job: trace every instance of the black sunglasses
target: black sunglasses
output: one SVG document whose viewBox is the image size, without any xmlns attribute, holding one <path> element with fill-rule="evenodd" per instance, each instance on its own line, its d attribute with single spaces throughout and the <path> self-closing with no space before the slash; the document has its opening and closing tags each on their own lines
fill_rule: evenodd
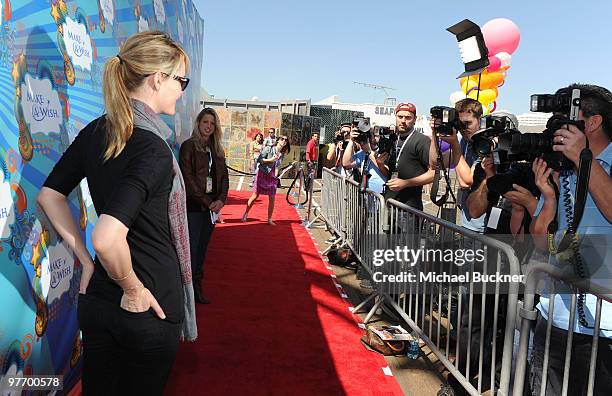
<svg viewBox="0 0 612 396">
<path fill-rule="evenodd" d="M 162 74 L 168 77 L 172 77 L 172 78 L 180 83 L 182 92 L 183 90 L 184 92 L 190 82 L 190 78 L 178 76 L 179 75 L 171 75 L 163 72 L 159 72 Z M 147 77 L 152 75 L 156 73 L 152 73 L 144 76 Z"/>
</svg>

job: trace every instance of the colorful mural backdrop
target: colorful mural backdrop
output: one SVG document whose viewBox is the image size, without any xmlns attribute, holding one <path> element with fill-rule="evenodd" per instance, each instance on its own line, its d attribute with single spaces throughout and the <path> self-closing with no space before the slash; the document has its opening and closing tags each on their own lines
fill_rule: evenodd
<svg viewBox="0 0 612 396">
<path fill-rule="evenodd" d="M 219 116 L 223 132 L 222 144 L 226 151 L 228 165 L 236 170 L 250 172 L 253 164 L 249 154 L 250 145 L 254 137 L 260 132 L 267 138 L 269 128 L 275 128 L 278 137 L 279 133 L 288 136 L 291 144 L 291 153 L 283 160 L 283 167 L 294 161 L 305 161 L 305 146 L 312 133 L 321 131 L 321 119 L 319 118 L 275 111 L 265 111 L 253 109 L 236 109 L 220 107 L 215 108 Z M 292 176 L 291 172 L 287 175 Z"/>
<path fill-rule="evenodd" d="M 79 380 L 81 359 L 80 333 L 76 321 L 76 306 L 81 264 L 53 230 L 35 202 L 40 187 L 60 155 L 83 127 L 104 113 L 101 85 L 104 61 L 117 54 L 119 46 L 133 33 L 151 29 L 164 30 L 184 45 L 191 58 L 191 84 L 177 105 L 180 114 L 166 120 L 175 131 L 169 142 L 175 147 L 189 136 L 199 106 L 200 74 L 202 64 L 203 22 L 190 0 L 0 0 L 0 335 L 0 391 L 6 389 L 6 374 L 64 375 L 64 389 L 68 390 Z M 72 211 L 85 236 L 89 234 L 97 219 L 85 180 L 70 197 Z M 244 136 L 250 121 L 245 117 L 241 132 Z M 261 125 L 259 119 L 253 118 L 253 126 Z"/>
</svg>

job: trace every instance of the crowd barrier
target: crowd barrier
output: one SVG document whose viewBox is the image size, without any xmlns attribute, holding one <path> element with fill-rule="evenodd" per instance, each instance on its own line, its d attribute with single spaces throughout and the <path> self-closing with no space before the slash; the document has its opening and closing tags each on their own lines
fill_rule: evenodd
<svg viewBox="0 0 612 396">
<path fill-rule="evenodd" d="M 604 286 L 593 283 L 586 279 L 577 279 L 571 267 L 566 270 L 546 264 L 539 264 L 530 267 L 526 275 L 523 307 L 519 311 L 521 318 L 520 339 L 516 364 L 516 370 L 513 393 L 517 395 L 523 394 L 525 378 L 528 374 L 528 350 L 533 322 L 537 320 L 538 312 L 535 307 L 536 288 L 542 273 L 546 275 L 551 281 L 548 287 L 547 296 L 549 296 L 548 313 L 549 317 L 553 317 L 555 306 L 555 292 L 570 287 L 571 303 L 569 309 L 569 329 L 566 342 L 561 395 L 566 396 L 568 392 L 571 371 L 575 375 L 588 377 L 586 395 L 590 396 L 594 394 L 595 372 L 600 334 L 602 314 L 602 301 L 612 302 L 612 291 Z M 590 348 L 588 372 L 579 372 L 575 369 L 570 370 L 570 363 L 573 351 L 574 325 L 577 312 L 577 297 L 582 291 L 596 296 L 596 311 L 593 319 L 594 327 Z M 540 384 L 534 384 L 536 389 L 530 389 L 534 395 L 548 395 L 552 393 L 547 387 L 547 383 L 552 325 L 552 320 L 548 320 L 546 330 L 542 363 L 542 378 Z"/>
<path fill-rule="evenodd" d="M 486 391 L 499 395 L 522 395 L 526 381 L 529 343 L 537 313 L 534 308 L 536 273 L 544 273 L 598 297 L 597 330 L 599 325 L 602 300 L 612 301 L 611 296 L 591 285 L 575 281 L 560 273 L 551 265 L 542 263 L 530 265 L 525 284 L 514 281 L 507 282 L 477 283 L 471 276 L 464 281 L 425 275 L 431 273 L 453 275 L 477 272 L 486 276 L 504 275 L 511 279 L 520 279 L 521 267 L 514 249 L 504 242 L 469 230 L 393 200 L 385 201 L 381 195 L 369 190 L 361 193 L 358 183 L 328 169 L 323 169 L 321 215 L 328 227 L 337 237 L 336 244 L 349 247 L 375 282 L 375 290 L 356 310 L 375 298 L 377 302 L 363 321 L 368 323 L 376 307 L 389 307 L 418 335 L 454 378 L 469 394 L 478 395 Z M 374 262 L 374 251 L 387 251 L 404 246 L 410 251 L 422 251 L 424 255 L 410 263 L 394 260 L 390 266 Z M 447 251 L 480 251 L 480 260 L 463 257 L 464 265 L 456 266 L 456 260 L 449 262 L 438 255 L 428 256 L 428 252 Z M 590 395 L 592 391 L 597 334 L 594 338 L 590 372 Z M 519 293 L 525 287 L 524 305 L 519 300 Z M 519 346 L 515 348 L 515 329 L 520 336 Z M 567 391 L 567 374 L 563 390 Z M 567 345 L 571 347 L 571 335 Z M 565 364 L 569 367 L 569 356 Z M 572 314 L 575 310 L 575 297 Z"/>
</svg>

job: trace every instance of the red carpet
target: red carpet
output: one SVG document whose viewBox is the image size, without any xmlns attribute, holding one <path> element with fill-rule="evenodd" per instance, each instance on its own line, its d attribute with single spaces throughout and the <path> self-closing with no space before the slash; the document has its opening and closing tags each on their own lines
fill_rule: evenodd
<svg viewBox="0 0 612 396">
<path fill-rule="evenodd" d="M 195 343 L 182 343 L 168 386 L 168 395 L 402 395 L 401 390 L 393 377 L 385 376 L 382 369 L 388 365 L 381 356 L 365 350 L 359 341 L 363 331 L 357 327 L 346 300 L 341 298 L 308 232 L 301 224 L 296 210 L 287 204 L 283 196 L 278 194 L 274 217 L 277 227 L 266 225 L 267 197 L 260 198 L 249 215 L 249 223 L 239 221 L 250 192 L 232 192 L 223 213 L 224 224 L 217 225 L 211 241 L 205 266 L 204 289 L 212 304 L 197 307 L 199 338 Z"/>
</svg>

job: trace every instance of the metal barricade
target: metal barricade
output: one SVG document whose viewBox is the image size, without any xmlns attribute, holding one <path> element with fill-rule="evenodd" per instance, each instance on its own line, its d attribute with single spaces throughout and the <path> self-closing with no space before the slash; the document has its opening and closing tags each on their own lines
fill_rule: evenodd
<svg viewBox="0 0 612 396">
<path fill-rule="evenodd" d="M 492 238 L 476 233 L 393 200 L 389 200 L 386 205 L 389 216 L 387 245 L 383 251 L 400 250 L 399 254 L 408 254 L 401 260 L 394 260 L 378 266 L 374 280 L 379 282 L 386 300 L 418 335 L 468 393 L 479 396 L 486 387 L 500 395 L 506 395 L 509 391 L 512 362 L 512 354 L 519 286 L 521 279 L 519 262 L 513 249 L 506 244 Z M 500 363 L 501 370 L 497 387 L 496 370 Z M 498 280 L 507 280 L 507 284 L 489 281 L 485 278 Z"/>
<path fill-rule="evenodd" d="M 384 224 L 386 217 L 386 208 L 384 196 L 369 189 L 364 192 L 360 192 L 360 185 L 356 181 L 349 179 L 345 179 L 345 190 L 347 206 L 346 209 L 347 214 L 346 221 L 346 238 L 347 244 L 355 254 L 363 266 L 371 275 L 374 268 L 372 261 L 371 252 L 375 249 L 379 249 L 380 239 L 383 234 Z"/>
<path fill-rule="evenodd" d="M 554 318 L 555 298 L 561 287 L 569 288 L 571 299 L 567 335 L 565 343 L 565 350 L 560 353 L 564 355 L 563 378 L 560 390 L 547 389 L 550 349 L 552 329 L 552 320 L 548 320 L 546 324 L 545 339 L 543 343 L 534 338 L 534 348 L 544 348 L 543 353 L 541 371 L 542 375 L 540 386 L 535 389 L 531 389 L 532 394 L 539 395 L 560 394 L 564 396 L 568 394 L 570 375 L 570 370 L 575 375 L 587 379 L 586 395 L 593 395 L 594 389 L 598 349 L 600 337 L 603 301 L 612 303 L 612 293 L 610 289 L 592 282 L 588 279 L 581 279 L 576 277 L 571 267 L 564 270 L 558 267 L 548 264 L 534 264 L 528 271 L 526 275 L 524 301 L 523 307 L 519 311 L 521 322 L 519 348 L 516 360 L 516 368 L 513 391 L 514 396 L 523 394 L 527 368 L 528 350 L 533 321 L 537 319 L 539 313 L 535 309 L 535 303 L 536 285 L 541 278 L 542 273 L 548 276 L 552 284 L 547 294 L 549 298 L 548 309 L 548 318 Z M 577 295 L 583 292 L 594 295 L 596 299 L 596 308 L 588 371 L 580 372 L 574 368 L 570 369 L 570 362 L 572 358 L 574 333 L 574 326 L 577 312 Z M 585 394 L 583 390 L 579 390 L 580 394 Z M 612 390 L 606 389 L 607 395 Z M 553 353 L 560 354 L 556 349 Z"/>
<path fill-rule="evenodd" d="M 340 240 L 345 240 L 345 224 L 346 213 L 345 190 L 345 180 L 343 176 L 327 168 L 323 168 L 322 177 L 322 182 L 323 186 L 321 192 L 321 216 L 331 231 L 335 234 L 339 236 Z"/>
</svg>

